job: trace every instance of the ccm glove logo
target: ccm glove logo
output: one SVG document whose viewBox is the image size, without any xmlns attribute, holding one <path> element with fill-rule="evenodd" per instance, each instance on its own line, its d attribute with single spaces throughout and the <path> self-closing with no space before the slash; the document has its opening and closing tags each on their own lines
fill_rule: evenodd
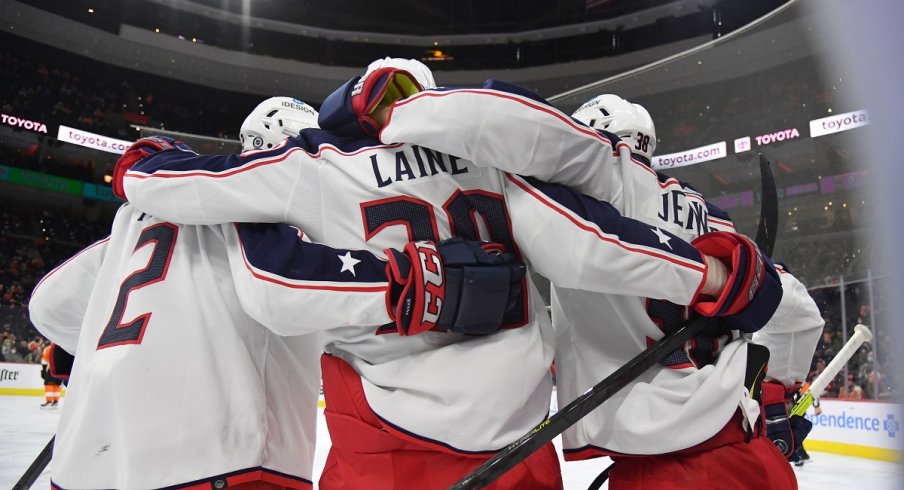
<svg viewBox="0 0 904 490">
<path fill-rule="evenodd" d="M 435 244 L 429 241 L 409 242 L 402 250 L 385 249 L 389 262 L 387 270 L 390 281 L 388 304 L 400 335 L 413 335 L 436 328 L 445 302 L 445 276 L 443 260 Z"/>
<path fill-rule="evenodd" d="M 499 244 L 452 238 L 436 243 L 430 241 L 410 242 L 401 250 L 384 249 L 388 259 L 387 272 L 390 285 L 387 294 L 388 307 L 400 335 L 414 335 L 428 331 L 448 331 L 469 335 L 482 335 L 494 333 L 502 326 L 505 313 L 521 301 L 523 293 L 522 285 L 525 269 L 512 253 L 504 253 L 504 247 Z"/>
<path fill-rule="evenodd" d="M 423 316 L 424 323 L 431 323 L 435 325 L 439 319 L 439 315 L 443 305 L 443 299 L 445 295 L 444 281 L 444 277 L 441 257 L 433 244 L 427 243 L 423 243 L 418 248 L 418 255 L 421 266 L 424 293 L 423 298 L 424 309 Z"/>
</svg>

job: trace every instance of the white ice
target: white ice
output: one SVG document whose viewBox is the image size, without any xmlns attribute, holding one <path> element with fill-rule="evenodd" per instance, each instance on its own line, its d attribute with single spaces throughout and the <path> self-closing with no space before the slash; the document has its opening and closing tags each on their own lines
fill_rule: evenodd
<svg viewBox="0 0 904 490">
<path fill-rule="evenodd" d="M 0 488 L 12 488 L 53 434 L 61 408 L 49 410 L 38 408 L 43 398 L 26 396 L 0 396 Z M 811 452 L 812 461 L 801 468 L 795 468 L 798 477 L 801 490 L 851 489 L 866 490 L 888 490 L 902 488 L 904 477 L 900 466 L 890 463 L 832 454 Z M 587 461 L 563 464 L 565 490 L 584 490 L 607 464 L 608 460 L 597 459 Z M 324 465 L 329 444 L 325 422 L 321 411 L 318 428 L 318 443 L 315 458 L 315 483 Z M 46 469 L 32 488 L 49 488 L 50 470 Z"/>
</svg>

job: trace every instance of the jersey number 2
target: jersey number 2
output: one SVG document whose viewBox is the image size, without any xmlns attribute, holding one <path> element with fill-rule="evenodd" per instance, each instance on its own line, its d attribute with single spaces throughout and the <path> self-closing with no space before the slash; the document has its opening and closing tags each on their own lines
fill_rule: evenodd
<svg viewBox="0 0 904 490">
<path fill-rule="evenodd" d="M 140 235 L 134 250 L 136 251 L 146 245 L 150 244 L 154 247 L 149 261 L 144 269 L 136 271 L 127 277 L 121 285 L 112 314 L 101 335 L 98 344 L 98 349 L 127 344 L 140 344 L 147 325 L 151 317 L 151 313 L 147 312 L 123 324 L 123 318 L 130 293 L 145 286 L 165 280 L 173 252 L 178 231 L 177 226 L 170 223 L 161 223 L 144 229 Z"/>
</svg>

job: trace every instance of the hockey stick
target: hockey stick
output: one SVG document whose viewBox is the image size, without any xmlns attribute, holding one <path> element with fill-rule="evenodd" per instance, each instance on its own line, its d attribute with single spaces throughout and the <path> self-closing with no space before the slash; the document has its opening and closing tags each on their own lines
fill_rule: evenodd
<svg viewBox="0 0 904 490">
<path fill-rule="evenodd" d="M 760 217 L 755 238 L 755 242 L 768 256 L 772 256 L 778 220 L 777 190 L 770 164 L 770 163 L 761 152 L 759 155 L 759 161 L 761 180 L 761 204 Z"/>
<path fill-rule="evenodd" d="M 31 487 L 50 462 L 55 439 L 54 434 L 36 458 L 13 488 L 12 490 L 26 490 Z M 63 386 L 68 386 L 69 373 L 71 370 L 71 364 L 74 360 L 73 356 L 60 348 L 54 348 L 51 355 L 50 370 L 52 376 L 57 373 L 54 365 L 57 363 L 68 362 L 68 367 L 62 368 L 68 370 L 69 372 L 62 372 L 65 377 L 61 377 Z"/>
<path fill-rule="evenodd" d="M 854 327 L 854 333 L 819 376 L 803 390 L 803 395 L 795 404 L 790 413 L 790 416 L 798 415 L 803 416 L 808 408 L 813 404 L 815 398 L 820 396 L 826 387 L 856 352 L 863 343 L 871 341 L 873 336 L 869 328 L 862 324 L 859 324 Z"/>
<path fill-rule="evenodd" d="M 16 484 L 12 488 L 12 490 L 28 490 L 35 482 L 46 467 L 51 459 L 55 436 L 50 439 L 46 445 Z"/>
<path fill-rule="evenodd" d="M 450 490 L 468 490 L 481 488 L 493 481 L 588 414 L 660 361 L 710 325 L 712 318 L 696 317 L 675 331 L 664 336 L 613 373 L 543 422 L 495 455 L 451 487 Z M 759 225 L 755 242 L 767 255 L 771 255 L 774 247 L 777 223 L 777 196 L 774 179 L 769 162 L 760 154 L 760 165 L 763 193 Z"/>
</svg>

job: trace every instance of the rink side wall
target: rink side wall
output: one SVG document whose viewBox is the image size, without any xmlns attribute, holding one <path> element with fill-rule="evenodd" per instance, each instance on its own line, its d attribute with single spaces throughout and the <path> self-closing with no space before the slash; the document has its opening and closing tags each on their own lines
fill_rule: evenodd
<svg viewBox="0 0 904 490">
<path fill-rule="evenodd" d="M 902 461 L 902 442 L 904 438 L 902 411 L 899 403 L 875 401 L 859 401 L 823 399 L 820 405 L 822 413 L 816 416 L 811 408 L 805 417 L 813 423 L 813 428 L 804 444 L 807 450 L 826 452 L 892 462 Z M 44 396 L 44 389 L 40 364 L 0 363 L 0 395 Z M 318 405 L 323 406 L 322 394 Z"/>
<path fill-rule="evenodd" d="M 0 362 L 0 395 L 10 395 L 45 396 L 43 379 L 41 377 L 41 368 L 40 364 L 12 363 Z"/>
<path fill-rule="evenodd" d="M 902 412 L 900 403 L 877 401 L 862 401 L 823 399 L 820 404 L 823 413 L 816 416 L 812 409 L 804 416 L 813 423 L 813 429 L 803 444 L 807 450 L 827 452 L 893 462 L 902 461 L 902 442 L 904 435 L 902 428 Z"/>
<path fill-rule="evenodd" d="M 25 396 L 44 396 L 45 393 L 43 381 L 41 377 L 41 366 L 38 364 L 10 363 L 0 362 L 0 396 L 6 395 Z M 321 394 L 318 401 L 318 406 L 323 409 L 325 406 L 323 395 Z M 65 386 L 62 391 L 62 395 L 65 395 L 66 389 Z"/>
</svg>

